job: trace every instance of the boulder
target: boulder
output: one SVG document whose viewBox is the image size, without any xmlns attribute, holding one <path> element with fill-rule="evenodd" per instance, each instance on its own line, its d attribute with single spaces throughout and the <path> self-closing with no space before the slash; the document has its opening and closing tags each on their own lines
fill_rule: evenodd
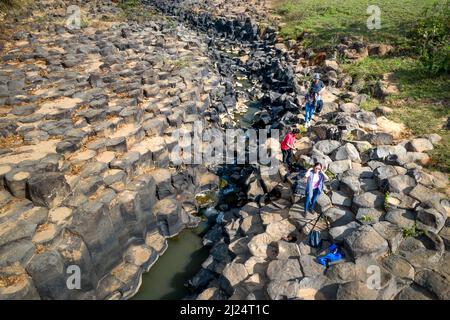
<svg viewBox="0 0 450 320">
<path fill-rule="evenodd" d="M 385 220 L 404 229 L 409 229 L 413 227 L 415 223 L 415 219 L 416 215 L 413 211 L 402 209 L 389 209 L 386 215 L 385 216 Z"/>
<path fill-rule="evenodd" d="M 325 267 L 317 262 L 317 260 L 314 256 L 308 255 L 301 255 L 299 259 L 301 267 L 302 272 L 305 277 L 312 277 L 320 275 L 324 275 Z"/>
<path fill-rule="evenodd" d="M 276 281 L 271 281 L 267 286 L 267 292 L 271 300 L 292 299 L 296 298 L 298 293 L 299 287 L 298 282 L 294 281 L 286 281 L 274 280 Z"/>
<path fill-rule="evenodd" d="M 283 240 L 277 242 L 277 253 L 278 251 L 277 258 L 279 260 L 297 258 L 301 255 L 301 252 L 298 244 L 296 243 L 287 242 Z"/>
<path fill-rule="evenodd" d="M 333 205 L 343 206 L 346 207 L 351 207 L 352 203 L 352 199 L 345 194 L 341 192 L 337 191 L 332 191 L 331 201 Z"/>
<path fill-rule="evenodd" d="M 250 183 L 248 192 L 247 193 L 248 197 L 251 199 L 255 199 L 259 196 L 261 196 L 265 194 L 264 190 L 259 180 L 257 179 L 254 180 L 254 181 Z"/>
<path fill-rule="evenodd" d="M 370 192 L 366 192 L 359 195 L 356 195 L 353 199 L 353 203 L 352 208 L 355 213 L 358 212 L 359 207 L 360 208 L 370 208 L 383 209 L 384 207 L 384 201 L 385 203 L 384 195 L 380 192 L 376 191 L 372 191 Z"/>
<path fill-rule="evenodd" d="M 26 266 L 27 273 L 31 276 L 39 294 L 42 299 L 66 299 L 70 297 L 69 292 L 71 291 L 67 288 L 66 281 L 66 274 L 63 261 L 60 254 L 56 251 L 45 251 L 45 252 L 37 254 L 31 259 L 30 263 Z"/>
<path fill-rule="evenodd" d="M 373 208 L 361 208 L 357 210 L 356 218 L 360 223 L 365 224 L 373 224 L 379 222 L 379 221 L 384 214 L 385 213 L 381 210 Z"/>
<path fill-rule="evenodd" d="M 326 155 L 328 155 L 332 153 L 334 151 L 341 146 L 340 142 L 339 141 L 331 140 L 321 140 L 314 145 L 314 149 L 316 149 L 322 153 Z"/>
<path fill-rule="evenodd" d="M 414 278 L 415 282 L 424 288 L 435 294 L 439 299 L 444 300 L 450 300 L 450 280 L 443 275 L 434 271 L 428 270 L 424 270 L 418 272 Z"/>
<path fill-rule="evenodd" d="M 252 292 L 263 289 L 265 284 L 264 281 L 264 279 L 260 274 L 256 273 L 247 278 L 243 283 L 244 287 L 248 290 L 246 291 Z"/>
<path fill-rule="evenodd" d="M 64 177 L 63 173 L 51 172 L 46 173 L 34 175 L 28 180 L 27 185 L 28 194 L 35 205 L 39 206 L 50 207 L 48 208 L 54 207 L 60 205 L 65 198 L 70 192 L 70 188 Z"/>
<path fill-rule="evenodd" d="M 392 177 L 397 175 L 397 171 L 396 170 L 393 166 L 387 165 L 381 165 L 374 170 L 374 175 L 376 180 L 378 184 L 381 189 L 386 190 L 386 189 L 388 185 L 388 179 Z M 401 188 L 401 184 L 399 183 L 399 184 Z"/>
<path fill-rule="evenodd" d="M 30 277 L 22 267 L 15 265 L 11 265 L 0 269 L 0 279 L 2 279 L 2 285 L 0 285 L 0 298 L 2 301 L 7 300 L 41 300 L 39 294 Z"/>
<path fill-rule="evenodd" d="M 23 240 L 14 241 L 0 247 L 0 268 L 5 267 L 9 265 L 12 265 L 18 262 L 21 265 L 26 265 L 31 257 L 32 257 L 36 248 L 34 244 L 30 240 L 22 239 Z"/>
<path fill-rule="evenodd" d="M 250 202 L 245 205 L 239 210 L 239 215 L 243 218 L 257 214 L 261 211 L 260 210 L 256 202 Z"/>
<path fill-rule="evenodd" d="M 273 241 L 277 241 L 295 231 L 296 229 L 294 225 L 290 223 L 287 219 L 280 221 L 269 224 L 266 228 L 266 234 L 270 236 Z"/>
<path fill-rule="evenodd" d="M 346 160 L 334 161 L 329 165 L 328 170 L 335 174 L 339 174 L 343 173 L 348 170 L 352 168 L 352 164 L 350 160 L 348 159 Z"/>
<path fill-rule="evenodd" d="M 341 284 L 340 285 L 337 292 L 337 300 L 376 300 L 378 296 L 378 291 L 374 289 L 369 288 L 369 287 L 366 283 L 359 280 L 355 280 L 353 281 Z"/>
<path fill-rule="evenodd" d="M 340 105 L 339 108 L 342 112 L 348 113 L 352 114 L 360 111 L 360 107 L 356 104 L 352 102 L 348 102 L 350 103 L 345 103 Z"/>
<path fill-rule="evenodd" d="M 405 134 L 408 131 L 403 123 L 398 123 L 388 119 L 384 116 L 381 116 L 377 118 L 377 128 L 379 132 L 384 132 L 388 134 L 392 135 L 393 139 L 397 140 L 402 138 Z M 393 112 L 391 108 L 385 107 L 378 107 L 374 112 L 379 114 L 386 115 L 387 115 Z"/>
<path fill-rule="evenodd" d="M 314 209 L 318 211 L 320 213 L 324 212 L 329 208 L 330 208 L 332 204 L 330 199 L 323 191 L 317 198 L 316 203 Z"/>
<path fill-rule="evenodd" d="M 255 273 L 264 274 L 266 273 L 267 267 L 269 262 L 264 258 L 262 257 L 251 256 L 244 264 L 246 268 L 249 275 L 251 275 Z"/>
<path fill-rule="evenodd" d="M 324 214 L 328 219 L 331 223 L 331 227 L 335 227 L 342 226 L 354 221 L 355 217 L 353 213 L 345 208 L 335 207 L 331 207 L 333 208 L 328 209 Z"/>
<path fill-rule="evenodd" d="M 377 146 L 385 145 L 389 145 L 393 144 L 394 139 L 392 134 L 382 132 L 378 132 L 376 133 L 370 133 L 364 136 L 362 140 L 366 140 L 371 144 Z"/>
<path fill-rule="evenodd" d="M 273 237 L 265 232 L 265 233 L 258 234 L 256 235 L 249 241 L 248 246 L 250 252 L 253 256 L 267 258 L 267 257 L 271 257 L 276 255 L 276 248 L 270 244 L 274 241 Z M 289 234 L 288 232 L 286 235 Z"/>
<path fill-rule="evenodd" d="M 406 281 L 410 282 L 414 280 L 415 271 L 411 264 L 407 262 L 404 258 L 396 255 L 390 255 L 382 260 L 382 266 L 393 275 L 398 278 Z"/>
<path fill-rule="evenodd" d="M 243 264 L 239 263 L 229 263 L 224 269 L 222 273 L 222 277 L 227 280 L 228 284 L 233 288 L 235 287 L 245 279 L 249 276 L 247 270 Z"/>
<path fill-rule="evenodd" d="M 389 193 L 389 195 L 387 198 L 386 207 L 392 208 L 405 209 L 413 210 L 418 206 L 419 202 L 413 198 L 403 193 Z"/>
<path fill-rule="evenodd" d="M 346 143 L 345 145 L 338 148 L 334 153 L 332 157 L 335 161 L 350 159 L 352 162 L 361 163 L 361 159 L 359 153 L 357 149 L 354 145 L 350 143 Z"/>
<path fill-rule="evenodd" d="M 230 251 L 237 255 L 241 255 L 245 254 L 249 252 L 248 248 L 248 244 L 251 239 L 250 237 L 242 237 L 244 238 L 240 238 L 230 243 L 228 247 Z"/>
<path fill-rule="evenodd" d="M 438 298 L 434 295 L 434 294 L 423 288 L 413 283 L 405 288 L 397 295 L 396 299 L 401 300 L 434 300 Z"/>
<path fill-rule="evenodd" d="M 360 226 L 361 225 L 354 221 L 347 224 L 341 226 L 333 227 L 329 230 L 329 234 L 331 238 L 334 242 L 341 242 L 350 234 L 355 230 L 360 227 Z"/>
<path fill-rule="evenodd" d="M 407 175 L 398 175 L 391 177 L 387 178 L 387 180 L 389 188 L 389 192 L 396 193 L 404 193 L 408 194 L 416 185 L 416 183 L 415 179 Z"/>
<path fill-rule="evenodd" d="M 240 228 L 241 231 L 244 236 L 251 236 L 257 234 L 263 233 L 264 231 L 264 226 L 263 226 L 261 218 L 259 214 L 254 214 L 256 215 L 249 216 L 243 219 L 241 223 Z"/>
<path fill-rule="evenodd" d="M 340 183 L 340 190 L 347 195 L 351 197 L 352 197 L 361 193 L 361 183 L 358 177 L 353 174 L 347 174 L 347 172 L 342 175 Z"/>
<path fill-rule="evenodd" d="M 274 260 L 269 263 L 266 271 L 267 277 L 271 280 L 285 281 L 297 279 L 303 277 L 303 273 L 300 265 L 298 259 L 289 259 L 285 260 Z"/>
<path fill-rule="evenodd" d="M 378 257 L 383 255 L 387 253 L 389 248 L 387 241 L 376 232 L 375 229 L 368 225 L 364 225 L 359 228 L 354 230 L 346 236 L 344 238 L 344 242 L 353 256 L 353 257 L 358 258 L 367 255 L 373 257 Z"/>
<path fill-rule="evenodd" d="M 372 112 L 362 110 L 354 114 L 354 116 L 357 120 L 360 128 L 365 130 L 369 130 L 373 131 L 377 129 L 377 119 L 374 113 Z"/>
<path fill-rule="evenodd" d="M 344 263 L 340 263 L 332 265 L 326 270 L 325 274 L 332 282 L 337 283 L 345 283 L 350 282 L 356 280 L 357 276 L 355 264 L 352 262 L 342 262 Z"/>
<path fill-rule="evenodd" d="M 175 190 L 172 184 L 170 171 L 167 169 L 162 168 L 158 168 L 150 173 L 150 175 L 154 178 L 156 185 L 156 189 L 157 195 L 160 200 L 170 195 L 174 194 Z"/>
<path fill-rule="evenodd" d="M 446 220 L 448 220 L 448 216 L 446 215 L 444 210 L 439 211 L 431 206 L 430 203 L 425 202 L 420 205 L 416 210 L 416 215 L 417 223 L 418 227 L 424 230 L 431 231 L 435 233 L 439 233 L 445 224 Z"/>
<path fill-rule="evenodd" d="M 428 139 L 424 138 L 418 138 L 411 140 L 406 146 L 407 150 L 413 152 L 420 152 L 429 151 L 433 149 L 433 144 Z"/>
<path fill-rule="evenodd" d="M 153 207 L 153 213 L 156 218 L 157 223 L 161 234 L 165 236 L 170 237 L 175 235 L 179 233 L 183 227 L 182 219 L 181 214 L 181 206 L 179 202 L 175 199 L 165 198 L 165 199 L 157 201 Z"/>
<path fill-rule="evenodd" d="M 430 189 L 420 184 L 418 184 L 408 193 L 411 197 L 416 199 L 421 202 L 427 202 L 428 200 L 437 199 L 439 198 L 439 195 L 435 192 L 434 192 Z"/>
<path fill-rule="evenodd" d="M 408 262 L 416 268 L 432 268 L 441 258 L 445 249 L 444 247 L 443 240 L 437 235 L 429 231 L 430 232 L 415 236 L 409 236 L 403 240 L 398 250 L 400 256 L 404 257 Z"/>
</svg>

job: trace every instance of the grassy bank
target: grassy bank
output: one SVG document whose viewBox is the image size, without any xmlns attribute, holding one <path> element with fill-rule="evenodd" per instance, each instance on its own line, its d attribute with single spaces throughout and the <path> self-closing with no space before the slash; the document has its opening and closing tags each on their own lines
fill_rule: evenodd
<svg viewBox="0 0 450 320">
<path fill-rule="evenodd" d="M 443 139 L 430 154 L 432 158 L 431 168 L 450 173 L 450 133 L 445 128 L 450 112 L 450 75 L 444 72 L 434 75 L 424 66 L 415 47 L 417 42 L 411 42 L 410 34 L 418 20 L 422 18 L 426 9 L 432 7 L 435 3 L 448 4 L 448 0 L 379 0 L 375 1 L 345 0 L 282 0 L 273 2 L 274 11 L 282 18 L 281 33 L 283 37 L 301 40 L 305 46 L 317 49 L 334 46 L 342 36 L 354 36 L 363 37 L 366 42 L 390 44 L 394 46 L 394 53 L 385 57 L 369 56 L 357 62 L 340 61 L 343 70 L 354 78 L 362 79 L 365 85 L 362 91 L 371 94 L 377 82 L 384 80 L 396 85 L 399 92 L 389 96 L 383 101 L 372 98 L 362 106 L 367 110 L 371 110 L 380 105 L 391 107 L 394 112 L 388 116 L 391 120 L 404 123 L 412 135 L 417 136 L 432 133 L 438 133 Z M 380 7 L 381 30 L 369 30 L 366 24 L 369 16 L 367 9 L 370 4 Z"/>
<path fill-rule="evenodd" d="M 308 33 L 307 40 L 314 47 L 326 46 L 337 42 L 341 36 L 363 36 L 371 42 L 376 42 L 380 41 L 402 45 L 407 42 L 407 33 L 425 8 L 431 7 L 436 1 L 445 2 L 445 0 L 379 0 L 375 1 L 355 0 L 280 0 L 273 3 L 275 11 L 281 18 L 284 25 L 280 31 L 283 36 L 291 38 L 297 38 L 304 32 Z M 367 21 L 370 15 L 366 11 L 371 4 L 380 7 L 380 17 L 381 29 L 368 30 Z"/>
</svg>

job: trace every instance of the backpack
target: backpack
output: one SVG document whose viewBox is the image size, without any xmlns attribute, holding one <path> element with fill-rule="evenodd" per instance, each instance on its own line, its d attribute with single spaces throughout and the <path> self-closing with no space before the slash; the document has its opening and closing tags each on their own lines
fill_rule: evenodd
<svg viewBox="0 0 450 320">
<path fill-rule="evenodd" d="M 307 241 L 308 245 L 314 248 L 320 248 L 322 244 L 322 241 L 321 236 L 319 231 L 311 231 L 308 236 Z"/>
<path fill-rule="evenodd" d="M 316 109 L 315 110 L 316 114 L 320 114 L 321 110 L 322 111 L 323 106 L 323 102 L 324 101 L 321 100 L 317 101 L 316 105 Z"/>
</svg>

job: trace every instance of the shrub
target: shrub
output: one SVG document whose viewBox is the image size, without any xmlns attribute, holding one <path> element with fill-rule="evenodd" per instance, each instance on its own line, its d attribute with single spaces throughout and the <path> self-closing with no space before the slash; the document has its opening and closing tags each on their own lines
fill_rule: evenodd
<svg viewBox="0 0 450 320">
<path fill-rule="evenodd" d="M 404 228 L 403 231 L 403 238 L 413 237 L 417 237 L 425 233 L 424 232 L 424 231 L 419 228 L 418 227 L 416 223 L 414 223 L 414 225 L 410 228 Z"/>
<path fill-rule="evenodd" d="M 28 0 L 0 0 L 0 12 L 11 12 L 23 9 L 30 4 Z"/>
<path fill-rule="evenodd" d="M 450 1 L 446 1 L 445 3 L 435 3 L 433 7 L 426 9 L 424 13 L 415 26 L 412 31 L 412 39 L 417 49 L 420 59 L 423 64 L 432 74 L 436 74 L 450 71 Z"/>
</svg>

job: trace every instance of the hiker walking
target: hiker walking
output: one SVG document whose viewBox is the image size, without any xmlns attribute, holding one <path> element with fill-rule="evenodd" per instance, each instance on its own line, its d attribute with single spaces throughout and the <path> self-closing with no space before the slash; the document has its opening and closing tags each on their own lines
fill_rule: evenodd
<svg viewBox="0 0 450 320">
<path fill-rule="evenodd" d="M 320 73 L 315 73 L 317 74 L 314 74 L 313 80 L 310 87 L 310 93 L 314 94 L 314 100 L 316 109 L 319 114 L 321 110 L 323 105 L 323 102 L 321 98 L 320 93 L 323 89 L 325 86 L 323 82 L 320 78 Z"/>
<path fill-rule="evenodd" d="M 307 178 L 306 188 L 305 211 L 305 216 L 308 212 L 312 212 L 312 211 L 316 202 L 317 198 L 323 190 L 325 180 L 328 180 L 328 178 L 322 169 L 322 164 L 318 162 L 314 164 L 313 168 L 310 168 L 305 175 L 306 180 Z"/>
<path fill-rule="evenodd" d="M 306 101 L 305 106 L 305 129 L 309 128 L 311 125 L 311 123 L 314 111 L 315 111 L 315 104 L 314 99 L 315 101 L 314 93 L 309 91 L 305 97 Z"/>
<path fill-rule="evenodd" d="M 294 145 L 296 141 L 296 135 L 300 133 L 299 129 L 295 128 L 287 134 L 284 138 L 281 143 L 281 148 L 283 156 L 283 162 L 284 162 L 290 166 L 291 164 L 292 159 L 293 155 L 293 150 L 295 150 L 296 149 Z"/>
</svg>

